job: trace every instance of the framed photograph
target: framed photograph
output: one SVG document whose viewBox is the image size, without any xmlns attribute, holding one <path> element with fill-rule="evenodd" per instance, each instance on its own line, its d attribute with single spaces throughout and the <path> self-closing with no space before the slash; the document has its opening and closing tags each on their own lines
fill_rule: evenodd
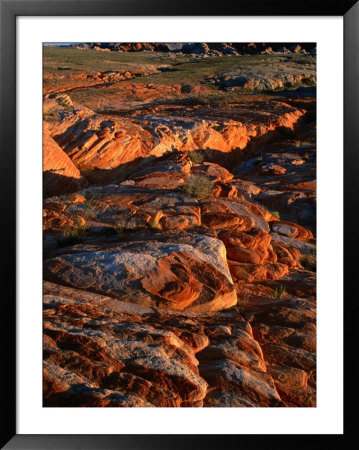
<svg viewBox="0 0 359 450">
<path fill-rule="evenodd" d="M 355 237 L 352 193 L 358 165 L 355 150 L 358 140 L 358 4 L 352 0 L 329 6 L 323 2 L 295 4 L 261 2 L 213 5 L 204 2 L 118 1 L 8 1 L 1 1 L 1 110 L 0 131 L 4 218 L 2 246 L 5 262 L 3 272 L 3 397 L 2 448 L 174 449 L 263 444 L 279 447 L 297 441 L 309 448 L 325 440 L 329 448 L 345 447 L 354 427 L 354 417 L 344 416 L 344 331 L 347 344 L 355 342 L 353 301 L 346 303 L 344 328 L 344 289 L 354 276 L 350 268 L 344 273 L 344 204 L 347 204 L 346 234 Z M 346 374 L 354 372 L 352 347 L 345 361 Z M 346 406 L 350 404 L 351 389 L 346 379 Z M 347 255 L 356 242 L 349 239 Z"/>
</svg>

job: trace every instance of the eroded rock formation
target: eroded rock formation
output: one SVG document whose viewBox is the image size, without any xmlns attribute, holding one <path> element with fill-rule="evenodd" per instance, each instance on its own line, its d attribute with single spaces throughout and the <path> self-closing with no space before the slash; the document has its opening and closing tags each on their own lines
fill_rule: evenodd
<svg viewBox="0 0 359 450">
<path fill-rule="evenodd" d="M 80 171 L 67 155 L 51 137 L 44 126 L 43 141 L 43 188 L 44 196 L 47 197 L 75 191 L 81 188 L 86 182 Z"/>
<path fill-rule="evenodd" d="M 141 69 L 119 67 L 85 76 L 61 65 L 55 77 L 49 70 L 44 101 L 44 190 L 43 219 L 44 241 L 44 407 L 314 407 L 316 403 L 316 278 L 315 173 L 316 167 L 315 100 L 310 85 L 315 83 L 313 64 L 299 70 L 280 56 L 284 69 L 264 65 L 231 71 L 224 69 L 196 84 L 186 78 L 180 83 L 135 81 L 130 78 L 172 74 L 176 65 L 158 63 L 158 53 L 196 55 L 191 61 L 211 56 L 270 53 L 306 55 L 312 47 L 269 44 L 191 44 L 175 49 L 157 44 L 91 45 L 89 49 L 121 52 L 155 54 L 156 64 L 143 64 Z M 71 91 L 91 89 L 102 101 L 85 106 L 72 99 Z M 230 97 L 239 90 L 290 89 L 301 86 L 298 92 Z M 221 91 L 219 100 L 208 85 L 216 84 Z M 105 57 L 109 55 L 95 50 L 91 53 Z"/>
</svg>

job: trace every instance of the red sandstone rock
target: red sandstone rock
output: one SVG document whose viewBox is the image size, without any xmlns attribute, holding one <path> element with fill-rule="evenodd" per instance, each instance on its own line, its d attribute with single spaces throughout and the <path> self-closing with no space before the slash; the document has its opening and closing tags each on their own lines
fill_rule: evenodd
<svg viewBox="0 0 359 450">
<path fill-rule="evenodd" d="M 78 169 L 71 160 L 50 136 L 45 127 L 44 126 L 43 141 L 43 183 L 44 197 L 48 197 L 56 195 L 60 195 L 68 192 L 72 192 L 79 189 L 84 184 L 85 180 Z"/>
<path fill-rule="evenodd" d="M 185 96 L 210 93 L 204 85 L 137 83 L 126 79 L 156 73 L 162 68 L 144 67 L 138 71 L 129 66 L 127 71 L 111 70 L 90 73 L 46 75 L 58 92 L 96 86 L 96 91 L 105 94 L 109 86 L 112 93 L 111 108 L 108 113 L 97 113 L 72 101 L 68 94 L 48 95 L 44 102 L 44 114 L 52 114 L 46 139 L 50 155 L 46 163 L 57 168 L 60 161 L 68 173 L 97 184 L 70 195 L 60 196 L 68 189 L 78 191 L 80 185 L 50 183 L 51 195 L 60 195 L 44 202 L 44 275 L 47 280 L 44 287 L 44 406 L 139 407 L 248 407 L 315 406 L 316 343 L 315 338 L 315 273 L 301 269 L 302 253 L 314 252 L 315 242 L 312 231 L 294 222 L 311 221 L 308 206 L 315 201 L 315 137 L 300 121 L 307 109 L 314 112 L 314 101 L 303 98 L 281 101 L 255 97 L 224 106 L 205 105 Z M 190 174 L 205 176 L 215 182 L 211 195 L 202 200 L 187 196 L 182 187 Z M 248 89 L 281 81 L 254 78 L 246 81 Z M 154 50 L 153 44 L 128 44 L 125 51 Z M 194 164 L 190 161 L 191 150 L 200 150 L 206 162 Z M 231 52 L 238 48 L 226 43 L 220 50 L 204 45 L 205 51 Z M 297 146 L 297 125 L 305 127 L 298 139 L 311 145 Z M 260 44 L 252 44 L 255 51 L 270 51 Z M 74 232 L 72 239 L 62 240 L 61 235 Z M 302 81 L 291 74 L 289 84 Z M 233 83 L 233 76 L 222 82 Z"/>
<path fill-rule="evenodd" d="M 196 175 L 201 175 L 209 177 L 214 182 L 218 181 L 225 182 L 229 181 L 233 179 L 233 175 L 229 171 L 222 167 L 216 164 L 206 162 L 200 165 L 192 167 L 191 172 Z"/>
<path fill-rule="evenodd" d="M 271 229 L 276 233 L 282 234 L 289 237 L 300 239 L 312 239 L 313 235 L 311 231 L 297 224 L 282 220 L 271 224 Z"/>
<path fill-rule="evenodd" d="M 127 244 L 117 244 L 110 249 L 105 245 L 103 249 L 78 246 L 79 253 L 66 253 L 66 248 L 59 256 L 46 260 L 44 266 L 44 275 L 46 279 L 70 285 L 74 287 L 112 296 L 119 299 L 144 305 L 155 305 L 166 309 L 208 312 L 230 307 L 236 303 L 236 295 L 225 257 L 225 249 L 221 241 L 201 235 L 177 234 L 166 233 L 166 242 L 157 241 L 153 238 Z"/>
<path fill-rule="evenodd" d="M 271 366 L 267 368 L 260 345 L 253 338 L 251 326 L 234 311 L 227 315 L 197 316 L 176 315 L 156 311 L 150 308 L 125 303 L 102 296 L 46 282 L 44 288 L 44 406 L 96 406 L 100 407 L 157 406 L 167 407 L 230 406 L 285 406 L 276 387 L 292 402 L 296 394 L 304 398 L 307 375 L 303 371 L 292 369 L 284 379 L 282 367 Z"/>
<path fill-rule="evenodd" d="M 251 139 L 260 137 L 278 126 L 292 126 L 301 117 L 302 112 L 287 105 L 281 106 L 286 112 L 279 111 L 278 116 L 273 107 L 273 118 L 267 123 L 268 117 L 257 116 L 258 125 L 254 125 L 252 121 L 248 123 L 232 121 L 224 123 L 218 129 L 218 124 L 210 118 L 198 123 L 191 117 L 184 117 L 185 126 L 177 118 L 166 115 L 167 125 L 160 124 L 151 118 L 144 120 L 119 117 L 94 116 L 87 108 L 80 108 L 71 112 L 66 112 L 60 123 L 51 125 L 51 135 L 83 174 L 93 181 L 100 179 L 113 179 L 125 170 L 119 166 L 151 155 L 160 156 L 170 149 L 175 147 L 179 150 L 215 149 L 226 153 L 238 148 L 243 149 Z M 215 180 L 227 182 L 233 178 L 232 174 L 222 167 L 212 163 L 205 163 L 200 166 L 193 167 L 192 171 L 203 171 Z M 102 126 L 107 122 L 111 126 Z"/>
</svg>

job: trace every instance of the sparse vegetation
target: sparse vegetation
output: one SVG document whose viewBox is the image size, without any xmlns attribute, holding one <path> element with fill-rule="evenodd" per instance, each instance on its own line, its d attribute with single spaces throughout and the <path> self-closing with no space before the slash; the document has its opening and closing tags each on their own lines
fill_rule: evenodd
<svg viewBox="0 0 359 450">
<path fill-rule="evenodd" d="M 69 223 L 62 229 L 60 234 L 57 237 L 58 246 L 62 247 L 70 245 L 74 245 L 80 241 L 82 236 L 86 233 L 86 220 L 81 217 L 78 217 L 74 219 L 73 223 Z"/>
<path fill-rule="evenodd" d="M 302 255 L 302 257 L 300 259 L 300 264 L 307 270 L 315 272 L 316 270 L 316 255 L 314 251 L 313 252 L 312 254 L 308 254 Z"/>
<path fill-rule="evenodd" d="M 89 193 L 85 195 L 88 202 L 99 200 L 103 197 L 102 193 L 98 191 L 94 191 L 96 192 L 89 192 Z"/>
<path fill-rule="evenodd" d="M 182 188 L 187 195 L 191 197 L 198 198 L 203 198 L 211 194 L 214 185 L 212 181 L 208 177 L 192 175 L 186 181 Z"/>
<path fill-rule="evenodd" d="M 132 218 L 122 217 L 116 224 L 114 227 L 118 234 L 123 234 L 121 233 L 135 231 L 138 229 L 138 224 L 135 218 Z"/>
<path fill-rule="evenodd" d="M 280 215 L 278 211 L 274 210 L 267 209 L 266 207 L 262 206 L 264 210 L 268 212 L 270 214 L 275 217 L 279 220 L 280 220 Z"/>
<path fill-rule="evenodd" d="M 93 214 L 94 213 L 91 207 L 88 203 L 83 203 L 83 212 L 82 214 L 85 220 L 87 221 Z"/>
<path fill-rule="evenodd" d="M 192 163 L 201 164 L 204 160 L 204 153 L 203 151 L 193 150 L 195 151 L 188 152 L 188 156 Z"/>
<path fill-rule="evenodd" d="M 279 220 L 280 220 L 280 215 L 278 211 L 274 210 L 268 210 L 268 211 L 271 215 L 275 217 Z"/>
<path fill-rule="evenodd" d="M 214 83 L 209 81 L 216 76 L 240 68 L 244 70 L 248 67 L 255 67 L 264 64 L 271 64 L 283 63 L 284 59 L 282 55 L 265 54 L 261 55 L 242 55 L 200 58 L 196 56 L 181 54 L 172 54 L 153 52 L 105 52 L 64 47 L 53 47 L 45 46 L 43 52 L 44 72 L 58 77 L 44 79 L 44 87 L 53 91 L 57 91 L 68 85 L 68 77 L 82 73 L 104 72 L 109 71 L 124 72 L 129 71 L 137 76 L 106 87 L 106 95 L 111 95 L 113 99 L 119 96 L 119 89 L 128 83 L 135 84 L 144 82 L 155 85 L 170 85 L 187 83 L 193 86 L 200 84 L 206 87 L 206 94 L 200 94 L 195 97 L 197 104 L 210 106 L 216 103 L 225 106 L 244 98 L 245 90 L 241 88 L 241 92 L 231 91 L 223 91 Z M 75 101 L 85 105 L 92 109 L 102 107 L 103 90 L 96 87 L 88 86 L 82 89 L 71 91 L 71 98 Z M 285 55 L 285 61 L 290 61 L 292 65 L 301 64 L 315 64 L 315 59 L 310 55 L 302 55 L 298 60 L 298 55 L 294 54 Z M 139 68 L 147 65 L 152 68 L 144 79 Z M 165 64 L 168 70 L 153 71 L 153 67 L 160 67 Z M 193 94 L 182 93 L 181 97 L 185 99 Z M 120 94 L 122 106 L 124 99 Z M 274 91 L 269 94 L 277 95 Z M 136 101 L 140 101 L 140 96 Z"/>
<path fill-rule="evenodd" d="M 87 202 L 80 203 L 74 204 L 72 204 L 68 206 L 66 211 L 69 213 L 78 215 L 82 217 L 87 222 L 89 218 L 93 217 L 98 211 L 98 209 L 91 206 L 90 201 Z M 106 209 L 107 205 L 105 205 L 104 209 L 102 208 L 101 212 L 102 212 Z M 68 201 L 70 201 L 70 196 Z M 66 200 L 66 197 L 63 199 Z"/>
<path fill-rule="evenodd" d="M 281 285 L 280 286 L 275 288 L 274 293 L 274 298 L 281 299 L 282 299 L 284 295 L 286 292 L 285 286 Z"/>
</svg>

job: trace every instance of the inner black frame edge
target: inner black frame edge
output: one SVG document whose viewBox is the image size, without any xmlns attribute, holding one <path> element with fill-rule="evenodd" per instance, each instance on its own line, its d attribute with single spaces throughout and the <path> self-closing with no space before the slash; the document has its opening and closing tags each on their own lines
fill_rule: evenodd
<svg viewBox="0 0 359 450">
<path fill-rule="evenodd" d="M 353 205 L 355 201 L 355 188 L 358 184 L 359 155 L 356 151 L 359 140 L 359 62 L 358 53 L 359 31 L 359 6 L 356 0 L 348 0 L 332 3 L 321 0 L 303 0 L 297 3 L 280 0 L 240 0 L 234 5 L 225 0 L 220 4 L 209 1 L 175 0 L 170 2 L 159 0 L 0 0 L 0 146 L 0 166 L 1 174 L 0 181 L 2 209 L 5 213 L 1 222 L 2 233 L 1 248 L 5 263 L 1 275 L 3 283 L 2 313 L 3 321 L 1 329 L 3 370 L 1 370 L 3 419 L 1 425 L 1 448 L 12 449 L 113 449 L 118 448 L 131 450 L 152 449 L 215 449 L 224 445 L 273 444 L 276 449 L 287 448 L 289 442 L 311 449 L 317 448 L 319 439 L 322 444 L 324 439 L 331 448 L 348 448 L 349 436 L 355 429 L 354 415 L 346 417 L 344 435 L 44 435 L 16 435 L 16 211 L 16 16 L 23 16 L 202 16 L 344 16 L 344 206 L 345 210 L 344 235 L 352 238 L 344 241 L 344 253 L 346 260 L 358 243 L 356 211 Z M 345 360 L 345 379 L 344 404 L 348 405 L 352 398 L 347 381 L 355 375 L 355 352 L 347 346 L 344 350 Z M 345 343 L 353 342 L 356 316 L 353 297 L 345 305 Z M 345 293 L 349 293 L 350 282 L 355 278 L 356 264 L 347 264 L 344 274 Z"/>
</svg>

